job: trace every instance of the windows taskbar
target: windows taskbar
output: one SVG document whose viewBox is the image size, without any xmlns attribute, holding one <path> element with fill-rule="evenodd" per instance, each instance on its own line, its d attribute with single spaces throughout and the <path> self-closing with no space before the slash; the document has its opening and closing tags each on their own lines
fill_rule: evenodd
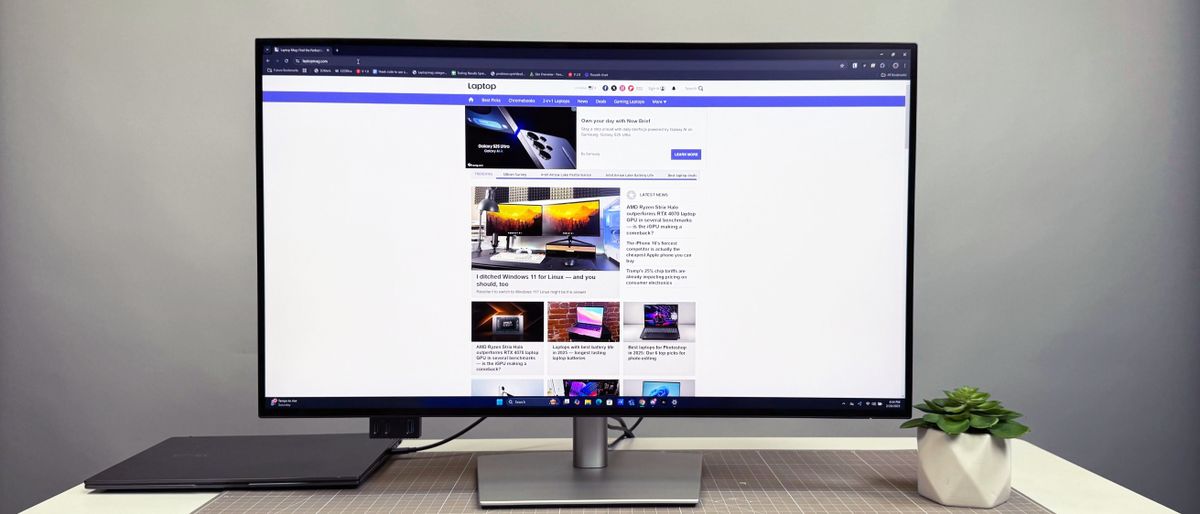
<svg viewBox="0 0 1200 514">
<path fill-rule="evenodd" d="M 910 408 L 904 398 L 808 398 L 637 396 L 512 396 L 474 397 L 267 397 L 262 399 L 264 410 L 271 412 L 280 412 L 294 409 L 308 411 L 383 411 L 392 410 L 425 411 L 432 415 L 440 410 L 492 410 L 498 414 L 506 410 L 538 409 L 540 414 L 549 409 L 560 409 L 575 416 L 580 411 L 605 407 L 605 412 L 615 409 L 632 413 L 642 410 L 666 411 L 683 410 L 694 412 L 704 411 L 712 415 L 759 411 L 781 412 L 786 411 L 815 411 L 840 411 L 851 414 L 857 411 L 869 411 L 894 410 L 907 415 Z"/>
</svg>

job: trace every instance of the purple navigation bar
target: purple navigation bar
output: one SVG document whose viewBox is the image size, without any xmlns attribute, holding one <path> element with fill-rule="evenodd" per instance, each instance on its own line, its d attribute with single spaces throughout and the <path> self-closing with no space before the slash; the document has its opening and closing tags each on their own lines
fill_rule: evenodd
<svg viewBox="0 0 1200 514">
<path fill-rule="evenodd" d="M 350 92 L 264 91 L 261 98 L 265 102 L 302 103 L 406 104 L 439 105 L 479 105 L 553 107 L 558 106 L 585 107 L 905 107 L 905 97 L 897 95 L 821 96 L 690 96 L 668 97 L 641 96 L 631 97 L 601 96 L 517 95 L 497 95 Z"/>
</svg>

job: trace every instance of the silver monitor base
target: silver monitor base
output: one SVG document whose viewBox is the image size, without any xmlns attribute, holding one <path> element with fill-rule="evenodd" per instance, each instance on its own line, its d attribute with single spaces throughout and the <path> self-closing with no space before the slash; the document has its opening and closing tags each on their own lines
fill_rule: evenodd
<svg viewBox="0 0 1200 514">
<path fill-rule="evenodd" d="M 697 454 L 650 451 L 624 451 L 606 452 L 605 418 L 575 418 L 575 452 L 541 452 L 479 456 L 477 462 L 478 496 L 481 507 L 612 505 L 694 505 L 699 503 L 702 455 Z M 598 423 L 602 456 L 597 460 L 591 441 L 596 440 Z M 586 458 L 581 461 L 581 446 L 587 446 Z"/>
<path fill-rule="evenodd" d="M 590 505 L 694 505 L 699 502 L 701 467 L 701 456 L 697 454 L 671 453 L 652 451 L 618 451 L 612 453 L 606 468 L 577 468 L 573 466 L 571 452 L 544 452 L 479 456 L 478 461 L 478 486 L 479 504 L 483 507 Z"/>
</svg>

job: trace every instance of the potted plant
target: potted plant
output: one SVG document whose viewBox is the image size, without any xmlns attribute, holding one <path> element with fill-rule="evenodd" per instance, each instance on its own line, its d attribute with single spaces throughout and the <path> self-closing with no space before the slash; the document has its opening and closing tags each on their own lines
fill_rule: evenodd
<svg viewBox="0 0 1200 514">
<path fill-rule="evenodd" d="M 1015 421 L 1021 414 L 1007 409 L 977 388 L 964 386 L 952 391 L 944 391 L 947 397 L 924 401 L 914 407 L 926 413 L 922 417 L 906 421 L 900 428 L 918 428 L 918 493 L 934 501 L 949 506 L 991 508 L 1006 502 L 1011 492 L 1011 457 L 1009 439 L 1020 437 L 1029 431 L 1029 427 Z"/>
</svg>

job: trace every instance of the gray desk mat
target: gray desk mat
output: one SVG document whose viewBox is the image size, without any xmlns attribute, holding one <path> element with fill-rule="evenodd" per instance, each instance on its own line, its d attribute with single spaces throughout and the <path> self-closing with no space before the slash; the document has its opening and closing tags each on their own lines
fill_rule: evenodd
<svg viewBox="0 0 1200 514">
<path fill-rule="evenodd" d="M 1014 513 L 1045 513 L 1050 511 L 1014 490 L 1009 501 L 993 510 L 981 510 L 943 507 L 916 494 L 916 451 L 784 450 L 704 450 L 701 503 L 698 507 L 654 507 L 490 509 L 501 514 L 562 512 L 568 514 L 607 512 L 699 514 L 800 512 L 809 513 L 942 513 L 971 512 Z M 366 483 L 356 489 L 255 491 L 226 491 L 196 511 L 203 514 L 228 513 L 354 513 L 377 512 L 448 513 L 480 512 L 475 496 L 475 454 L 426 452 L 394 458 L 387 462 Z"/>
</svg>

